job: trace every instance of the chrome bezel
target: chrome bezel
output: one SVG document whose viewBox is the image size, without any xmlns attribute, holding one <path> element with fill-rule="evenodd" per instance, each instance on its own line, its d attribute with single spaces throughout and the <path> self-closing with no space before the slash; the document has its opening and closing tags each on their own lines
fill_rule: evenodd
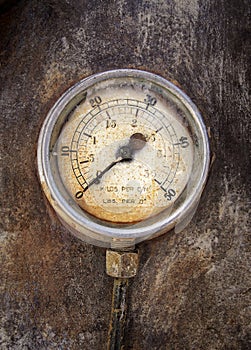
<svg viewBox="0 0 251 350">
<path fill-rule="evenodd" d="M 121 248 L 133 245 L 141 241 L 155 237 L 171 229 L 185 217 L 189 215 L 197 204 L 205 184 L 208 172 L 210 158 L 209 145 L 206 128 L 198 110 L 189 97 L 176 86 L 165 79 L 155 74 L 140 70 L 128 69 L 119 69 L 96 74 L 88 77 L 80 81 L 65 92 L 48 113 L 39 135 L 37 157 L 39 177 L 44 191 L 50 203 L 55 210 L 59 217 L 72 233 L 82 240 L 86 241 L 95 245 Z M 201 159 L 202 164 L 200 173 L 196 180 L 196 184 L 191 193 L 177 209 L 169 215 L 159 220 L 159 216 L 155 221 L 153 220 L 142 227 L 126 226 L 111 227 L 100 223 L 100 220 L 96 220 L 84 215 L 80 215 L 65 199 L 62 195 L 54 179 L 50 162 L 50 144 L 56 122 L 63 112 L 74 98 L 90 86 L 101 81 L 117 77 L 129 77 L 148 80 L 171 92 L 186 108 L 195 122 L 197 130 L 201 137 L 203 149 L 203 153 Z"/>
</svg>

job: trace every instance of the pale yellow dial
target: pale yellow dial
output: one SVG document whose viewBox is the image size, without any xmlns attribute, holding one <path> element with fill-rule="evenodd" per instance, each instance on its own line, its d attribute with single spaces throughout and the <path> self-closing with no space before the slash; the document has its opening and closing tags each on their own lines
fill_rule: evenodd
<svg viewBox="0 0 251 350">
<path fill-rule="evenodd" d="M 172 111 L 152 97 L 152 103 L 145 98 L 145 94 L 127 88 L 126 90 L 121 90 L 100 91 L 98 95 L 90 97 L 89 102 L 85 101 L 76 108 L 62 131 L 57 144 L 58 153 L 61 153 L 58 161 L 60 173 L 65 186 L 79 206 L 89 213 L 100 219 L 116 223 L 130 223 L 143 220 L 156 214 L 167 208 L 172 206 L 184 189 L 191 173 L 193 155 L 191 138 L 186 129 L 179 120 L 172 115 Z"/>
</svg>

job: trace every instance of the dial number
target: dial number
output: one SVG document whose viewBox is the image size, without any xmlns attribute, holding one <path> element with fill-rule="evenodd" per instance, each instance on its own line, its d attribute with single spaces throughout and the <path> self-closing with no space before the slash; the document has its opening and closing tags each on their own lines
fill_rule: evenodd
<svg viewBox="0 0 251 350">
<path fill-rule="evenodd" d="M 91 107 L 94 107 L 92 108 L 96 107 L 102 103 L 102 100 L 100 96 L 96 96 L 92 99 L 89 100 L 91 101 L 89 101 L 91 105 Z"/>
<path fill-rule="evenodd" d="M 175 190 L 173 189 L 169 189 L 164 195 L 165 198 L 169 201 L 173 200 L 172 199 L 176 194 Z"/>
</svg>

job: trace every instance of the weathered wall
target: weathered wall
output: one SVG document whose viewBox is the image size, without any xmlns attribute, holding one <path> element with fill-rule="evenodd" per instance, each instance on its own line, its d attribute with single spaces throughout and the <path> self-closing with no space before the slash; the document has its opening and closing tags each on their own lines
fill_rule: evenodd
<svg viewBox="0 0 251 350">
<path fill-rule="evenodd" d="M 105 250 L 79 242 L 64 229 L 46 206 L 37 177 L 36 162 L 36 146 L 40 127 L 49 109 L 61 94 L 73 83 L 90 74 L 113 68 L 140 68 L 155 72 L 180 84 L 200 109 L 212 136 L 211 147 L 216 159 L 212 167 L 208 183 L 197 213 L 187 228 L 180 235 L 173 232 L 140 246 L 141 262 L 139 274 L 132 282 L 125 349 L 201 349 L 205 350 L 248 349 L 249 318 L 248 309 L 250 279 L 248 273 L 248 180 L 249 176 L 248 157 L 249 132 L 248 67 L 250 29 L 249 25 L 250 5 L 249 0 L 200 0 L 150 1 L 116 0 L 112 1 L 62 0 L 22 1 L 1 16 L 1 168 L 2 172 L 1 183 L 1 316 L 0 349 L 7 349 L 89 349 L 97 350 L 105 348 L 109 320 L 112 280 L 105 275 Z"/>
</svg>

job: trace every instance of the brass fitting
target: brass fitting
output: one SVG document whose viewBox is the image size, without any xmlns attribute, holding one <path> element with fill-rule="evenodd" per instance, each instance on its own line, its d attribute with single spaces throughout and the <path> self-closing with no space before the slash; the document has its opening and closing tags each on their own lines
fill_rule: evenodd
<svg viewBox="0 0 251 350">
<path fill-rule="evenodd" d="M 106 253 L 106 272 L 109 276 L 117 278 L 130 278 L 135 276 L 137 272 L 138 266 L 138 261 L 139 261 L 137 252 L 125 251 L 119 251 L 107 250 Z"/>
</svg>

